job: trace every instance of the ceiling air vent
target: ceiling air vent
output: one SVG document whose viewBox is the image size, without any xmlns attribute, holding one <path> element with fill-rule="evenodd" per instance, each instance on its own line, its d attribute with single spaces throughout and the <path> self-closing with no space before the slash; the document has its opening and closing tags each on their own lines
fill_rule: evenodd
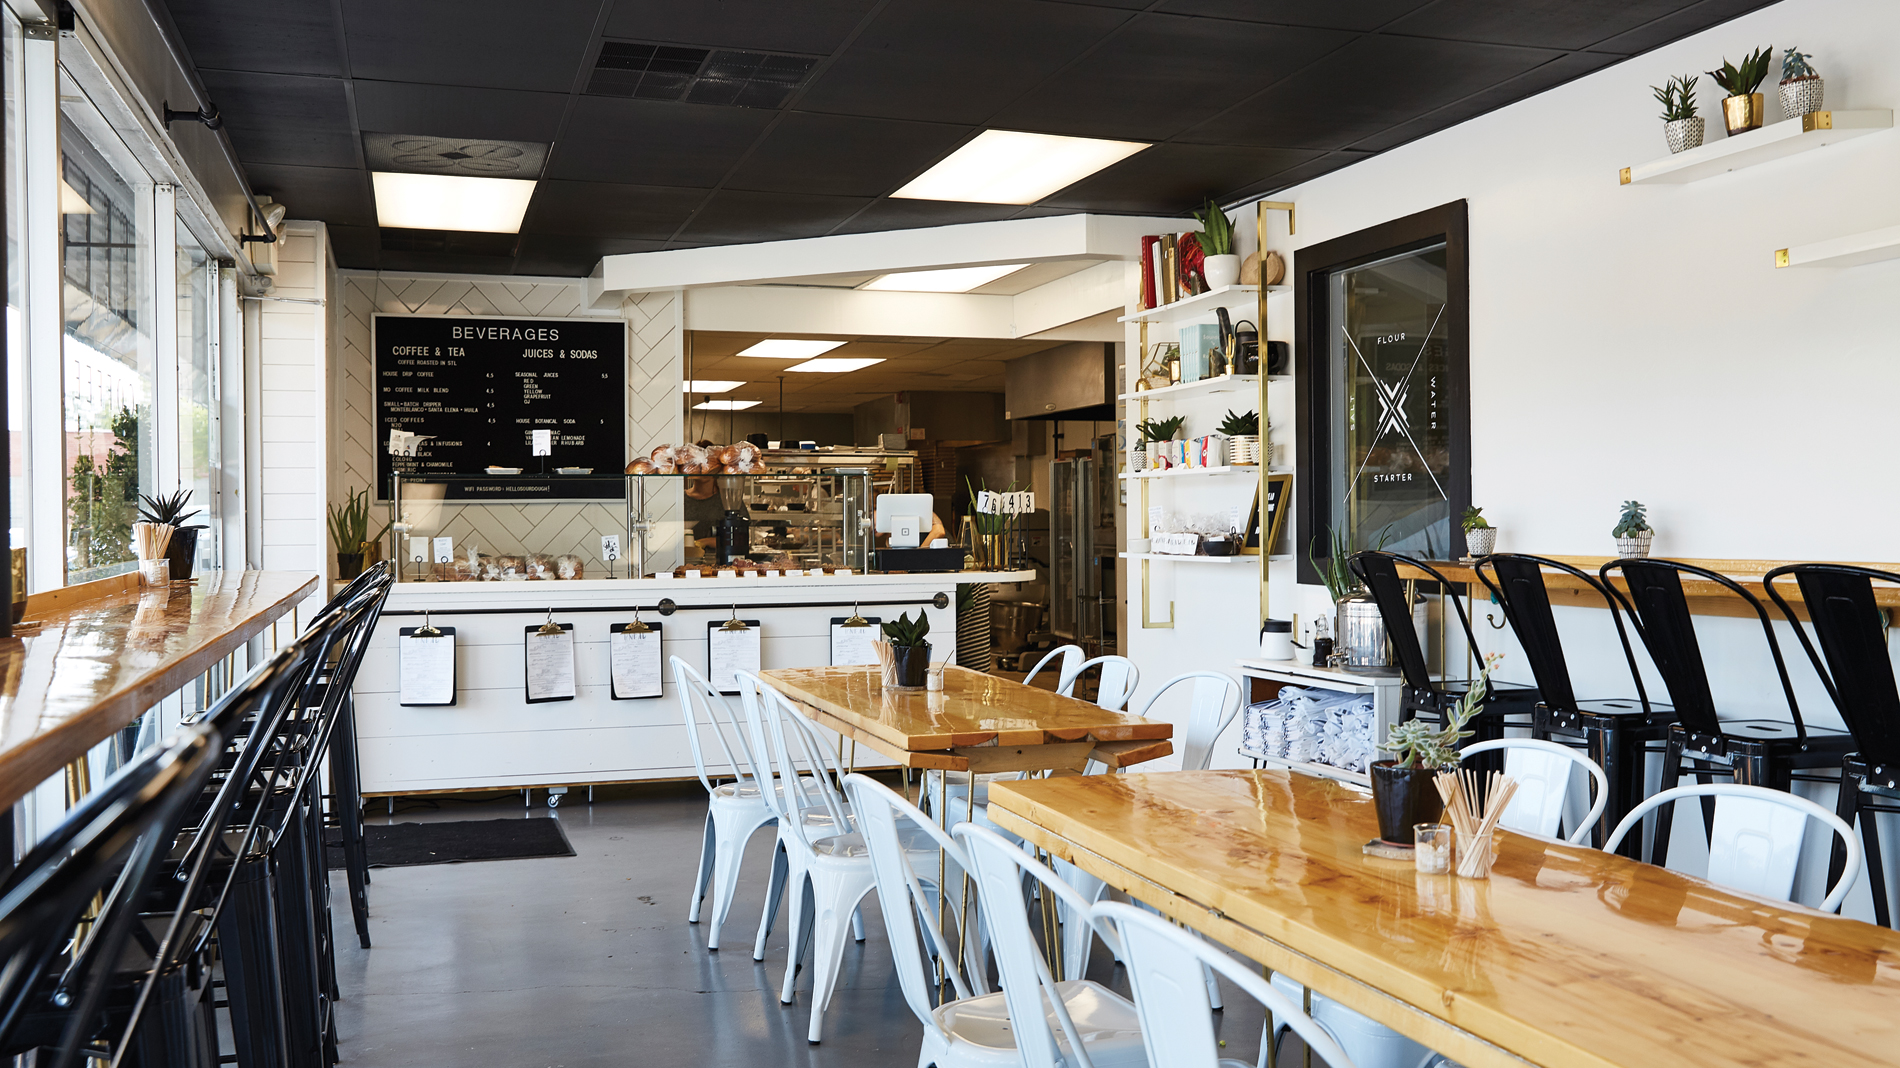
<svg viewBox="0 0 1900 1068">
<path fill-rule="evenodd" d="M 625 42 L 604 42 L 586 92 L 596 95 L 770 109 L 782 107 L 793 92 L 802 86 L 817 61 L 817 57 Z"/>
</svg>

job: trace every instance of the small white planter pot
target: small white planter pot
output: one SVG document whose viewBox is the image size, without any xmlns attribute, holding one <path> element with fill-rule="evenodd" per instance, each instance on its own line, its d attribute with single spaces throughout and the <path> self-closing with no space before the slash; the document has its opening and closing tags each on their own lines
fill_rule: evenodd
<svg viewBox="0 0 1900 1068">
<path fill-rule="evenodd" d="M 1240 266 L 1240 256 L 1232 254 L 1209 256 L 1204 257 L 1203 272 L 1211 290 L 1235 284 L 1239 276 Z"/>
<path fill-rule="evenodd" d="M 1627 558 L 1644 558 L 1648 557 L 1654 534 L 1653 531 L 1630 537 L 1620 537 L 1616 539 L 1619 557 Z"/>
<path fill-rule="evenodd" d="M 1700 115 L 1691 118 L 1668 121 L 1664 127 L 1666 143 L 1671 154 L 1676 154 L 1703 145 L 1705 129 L 1704 120 Z"/>
<path fill-rule="evenodd" d="M 1486 527 L 1473 529 L 1465 532 L 1468 556 L 1481 557 L 1491 555 L 1495 550 L 1497 527 Z"/>
<path fill-rule="evenodd" d="M 1815 76 L 1779 82 L 1778 97 L 1785 118 L 1794 118 L 1821 110 L 1824 102 L 1824 83 L 1822 78 Z"/>
</svg>

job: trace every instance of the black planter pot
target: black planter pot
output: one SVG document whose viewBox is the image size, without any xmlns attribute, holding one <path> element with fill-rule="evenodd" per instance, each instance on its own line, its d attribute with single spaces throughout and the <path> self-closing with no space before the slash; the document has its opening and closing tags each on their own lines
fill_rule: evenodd
<svg viewBox="0 0 1900 1068">
<path fill-rule="evenodd" d="M 193 575 L 198 537 L 201 527 L 183 527 L 174 529 L 167 546 L 166 557 L 169 561 L 170 576 L 173 581 L 190 579 Z"/>
<path fill-rule="evenodd" d="M 1380 839 L 1390 844 L 1413 846 L 1413 828 L 1415 824 L 1439 821 L 1445 808 L 1433 782 L 1439 769 L 1421 767 L 1399 768 L 1394 761 L 1380 761 L 1371 765 L 1370 776 L 1374 803 L 1379 825 Z"/>
<path fill-rule="evenodd" d="M 920 689 L 926 686 L 926 675 L 929 667 L 931 646 L 927 643 L 922 645 L 909 647 L 895 646 L 891 648 L 893 672 L 898 686 L 903 688 Z"/>
<path fill-rule="evenodd" d="M 364 553 L 336 553 L 338 572 L 338 578 L 345 581 L 354 579 L 360 576 L 364 565 Z"/>
</svg>

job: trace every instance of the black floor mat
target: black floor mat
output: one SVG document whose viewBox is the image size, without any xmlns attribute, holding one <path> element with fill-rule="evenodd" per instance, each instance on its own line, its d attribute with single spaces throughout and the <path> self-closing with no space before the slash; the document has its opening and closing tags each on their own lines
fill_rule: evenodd
<svg viewBox="0 0 1900 1068">
<path fill-rule="evenodd" d="M 545 857 L 570 857 L 576 855 L 558 818 L 517 818 L 505 819 L 375 825 L 365 826 L 368 865 L 373 868 Z M 327 866 L 333 870 L 345 867 L 342 845 L 333 843 L 327 849 Z"/>
</svg>

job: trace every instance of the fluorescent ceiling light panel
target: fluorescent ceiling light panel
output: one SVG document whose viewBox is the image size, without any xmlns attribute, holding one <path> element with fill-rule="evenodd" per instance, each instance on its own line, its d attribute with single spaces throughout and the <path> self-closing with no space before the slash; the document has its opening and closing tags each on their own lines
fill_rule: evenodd
<svg viewBox="0 0 1900 1068">
<path fill-rule="evenodd" d="M 783 359 L 808 359 L 846 344 L 841 341 L 781 339 L 767 339 L 759 342 L 741 351 L 736 355 L 749 357 Z"/>
<path fill-rule="evenodd" d="M 697 410 L 734 411 L 747 409 L 762 404 L 760 400 L 725 400 L 708 400 L 692 406 Z"/>
<path fill-rule="evenodd" d="M 853 371 L 884 362 L 883 358 L 822 358 L 810 360 L 784 369 L 789 372 L 812 373 L 839 373 Z"/>
<path fill-rule="evenodd" d="M 955 268 L 885 274 L 859 287 L 864 290 L 948 293 L 966 293 L 1024 268 L 1028 264 L 1009 264 L 978 267 Z"/>
<path fill-rule="evenodd" d="M 728 392 L 746 383 L 740 380 L 688 380 L 683 383 L 682 392 L 687 393 L 723 393 Z"/>
<path fill-rule="evenodd" d="M 1083 138 L 988 129 L 891 195 L 895 198 L 1027 205 L 1151 146 L 1147 143 Z"/>
<path fill-rule="evenodd" d="M 372 177 L 379 224 L 384 227 L 499 233 L 518 233 L 536 182 L 531 180 L 501 179 L 453 175 L 373 172 Z"/>
</svg>

